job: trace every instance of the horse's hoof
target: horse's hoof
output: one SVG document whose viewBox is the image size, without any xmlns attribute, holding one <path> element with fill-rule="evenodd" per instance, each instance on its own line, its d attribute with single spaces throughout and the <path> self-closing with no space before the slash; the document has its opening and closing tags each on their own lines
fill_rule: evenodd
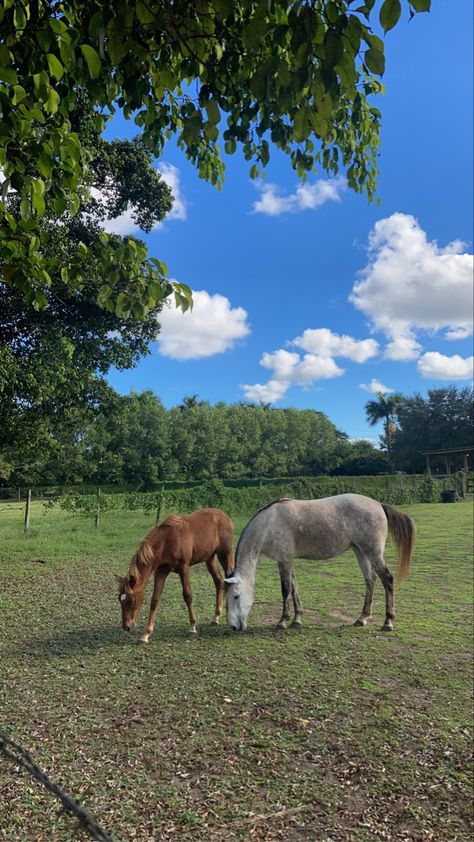
<svg viewBox="0 0 474 842">
<path fill-rule="evenodd" d="M 353 624 L 354 627 L 364 627 L 367 623 L 367 618 L 358 618 Z"/>
<path fill-rule="evenodd" d="M 149 643 L 149 639 L 144 637 L 140 638 L 139 637 L 138 644 L 147 644 Z"/>
<path fill-rule="evenodd" d="M 286 629 L 287 627 L 287 626 L 286 622 L 278 622 L 275 627 L 277 631 L 281 631 Z"/>
<path fill-rule="evenodd" d="M 291 625 L 291 628 L 298 629 L 300 629 L 302 626 L 302 621 L 300 620 L 294 620 Z"/>
<path fill-rule="evenodd" d="M 210 624 L 213 626 L 215 626 L 219 625 L 219 619 L 213 618 L 215 619 L 212 619 Z"/>
<path fill-rule="evenodd" d="M 197 630 L 195 628 L 191 628 L 189 629 L 188 630 L 188 634 L 191 635 L 197 635 Z"/>
<path fill-rule="evenodd" d="M 381 631 L 388 632 L 389 632 L 393 631 L 393 627 L 391 624 L 383 623 L 385 624 L 381 627 Z"/>
</svg>

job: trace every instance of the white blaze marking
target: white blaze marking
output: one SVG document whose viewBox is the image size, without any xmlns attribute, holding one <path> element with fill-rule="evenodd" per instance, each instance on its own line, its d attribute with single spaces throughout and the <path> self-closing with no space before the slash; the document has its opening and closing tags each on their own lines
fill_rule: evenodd
<svg viewBox="0 0 474 842">
<path fill-rule="evenodd" d="M 126 595 L 125 594 L 121 594 L 120 597 L 120 601 L 123 602 L 125 601 L 126 597 Z"/>
</svg>

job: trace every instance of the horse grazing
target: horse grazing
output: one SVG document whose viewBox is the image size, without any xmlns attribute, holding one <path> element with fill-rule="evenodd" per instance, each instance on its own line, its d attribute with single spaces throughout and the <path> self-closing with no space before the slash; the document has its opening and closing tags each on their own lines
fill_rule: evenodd
<svg viewBox="0 0 474 842">
<path fill-rule="evenodd" d="M 216 592 L 216 609 L 212 623 L 217 624 L 221 615 L 223 580 L 216 561 L 217 556 L 227 578 L 234 568 L 232 544 L 233 536 L 233 524 L 229 517 L 219 509 L 209 508 L 200 510 L 185 516 L 172 514 L 160 525 L 151 530 L 141 543 L 131 562 L 127 577 L 117 577 L 119 584 L 119 596 L 122 612 L 122 628 L 128 631 L 133 630 L 144 599 L 145 587 L 153 572 L 155 579 L 148 623 L 140 641 L 147 644 L 154 628 L 158 606 L 166 579 L 170 572 L 177 572 L 181 578 L 184 600 L 188 608 L 190 626 L 189 633 L 196 633 L 196 619 L 192 606 L 189 567 L 204 561 L 214 581 Z"/>
<path fill-rule="evenodd" d="M 285 628 L 290 616 L 290 603 L 292 599 L 295 615 L 293 625 L 301 625 L 302 607 L 292 566 L 293 558 L 320 560 L 332 558 L 352 548 L 356 556 L 366 583 L 366 593 L 362 612 L 354 625 L 365 626 L 371 616 L 373 594 L 376 575 L 382 580 L 386 597 L 386 613 L 383 631 L 392 630 L 395 616 L 393 596 L 393 577 L 382 558 L 389 529 L 398 550 L 398 579 L 403 579 L 407 575 L 415 538 L 415 523 L 410 517 L 389 506 L 359 494 L 343 494 L 318 500 L 296 500 L 285 498 L 272 502 L 257 512 L 244 529 L 237 546 L 235 570 L 231 577 L 226 577 L 227 616 L 229 625 L 235 630 L 245 630 L 249 612 L 254 599 L 255 572 L 260 553 L 276 560 L 279 568 L 283 601 L 283 613 L 277 627 Z"/>
</svg>

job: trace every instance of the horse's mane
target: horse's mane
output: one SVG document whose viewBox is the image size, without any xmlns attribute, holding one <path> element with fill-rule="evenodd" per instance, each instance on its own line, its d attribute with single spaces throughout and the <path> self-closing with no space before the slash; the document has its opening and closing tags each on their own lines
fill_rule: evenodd
<svg viewBox="0 0 474 842">
<path fill-rule="evenodd" d="M 173 513 L 167 517 L 160 526 L 159 528 L 168 527 L 174 527 L 179 526 L 184 522 L 184 517 L 176 513 Z"/>
<path fill-rule="evenodd" d="M 158 526 L 154 527 L 142 541 L 139 546 L 130 563 L 129 574 L 134 576 L 141 581 L 151 569 L 160 540 L 160 532 L 169 528 L 174 528 L 182 526 L 185 522 L 185 518 L 173 512 Z"/>
<path fill-rule="evenodd" d="M 287 497 L 283 497 L 272 501 L 267 504 L 259 509 L 251 519 L 245 527 L 240 536 L 237 545 L 235 553 L 235 558 L 237 561 L 240 544 L 246 532 L 253 522 L 258 515 L 262 512 L 269 508 L 278 503 L 290 501 L 294 498 Z"/>
<path fill-rule="evenodd" d="M 149 541 L 147 536 L 140 544 L 136 552 L 132 558 L 130 565 L 129 574 L 136 576 L 140 581 L 150 568 L 154 557 L 154 549 L 152 543 Z"/>
</svg>

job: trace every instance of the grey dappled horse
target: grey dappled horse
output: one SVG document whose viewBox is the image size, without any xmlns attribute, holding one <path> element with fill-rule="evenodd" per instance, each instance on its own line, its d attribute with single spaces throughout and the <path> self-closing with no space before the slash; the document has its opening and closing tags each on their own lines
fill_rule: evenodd
<svg viewBox="0 0 474 842">
<path fill-rule="evenodd" d="M 342 494 L 317 500 L 296 500 L 285 498 L 275 501 L 258 511 L 243 530 L 236 551 L 236 563 L 234 573 L 226 579 L 227 616 L 229 625 L 236 630 L 246 629 L 248 615 L 254 599 L 254 585 L 257 562 L 261 553 L 277 561 L 281 579 L 283 610 L 278 626 L 283 629 L 290 618 L 290 604 L 292 600 L 295 614 L 293 625 L 301 625 L 302 607 L 292 566 L 293 558 L 320 560 L 334 558 L 352 547 L 366 582 L 366 592 L 362 613 L 354 624 L 365 626 L 371 615 L 373 594 L 376 574 L 382 580 L 386 596 L 386 613 L 383 631 L 392 630 L 395 616 L 393 596 L 393 577 L 386 565 L 383 556 L 388 530 L 398 548 L 399 561 L 398 576 L 400 580 L 407 575 L 415 538 L 415 523 L 410 517 L 390 506 L 358 494 Z"/>
</svg>

